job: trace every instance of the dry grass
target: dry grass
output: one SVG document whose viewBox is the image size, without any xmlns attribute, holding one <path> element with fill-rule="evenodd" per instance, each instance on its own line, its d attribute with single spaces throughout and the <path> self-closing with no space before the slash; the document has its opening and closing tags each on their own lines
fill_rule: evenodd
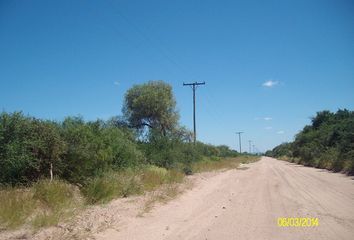
<svg viewBox="0 0 354 240">
<path fill-rule="evenodd" d="M 75 211 L 79 209 L 83 206 L 83 202 L 78 189 L 77 190 L 74 186 L 58 180 L 50 182 L 49 180 L 43 180 L 36 183 L 33 187 L 34 194 L 33 196 L 37 203 L 37 212 L 35 216 L 32 221 L 32 225 L 36 228 L 55 225 L 61 221 L 73 215 Z"/>
<path fill-rule="evenodd" d="M 167 170 L 167 169 L 154 166 L 147 166 L 138 170 L 127 170 L 119 172 L 109 172 L 100 177 L 95 178 L 88 182 L 88 183 L 82 190 L 89 204 L 104 203 L 108 202 L 111 200 L 118 197 L 127 197 L 132 195 L 141 194 L 147 191 L 152 191 L 165 184 L 170 184 L 182 182 L 184 177 L 183 173 L 173 170 Z"/>
<path fill-rule="evenodd" d="M 0 191 L 0 224 L 1 228 L 8 229 L 12 229 L 24 224 L 31 214 L 33 213 L 36 202 L 33 198 L 33 191 L 30 189 L 24 189 L 20 188 L 20 189 L 7 188 Z"/>
<path fill-rule="evenodd" d="M 73 186 L 61 181 L 56 180 L 51 182 L 44 180 L 37 182 L 33 187 L 24 189 L 22 188 L 7 188 L 0 191 L 0 224 L 3 229 L 14 229 L 22 225 L 27 223 L 36 228 L 57 224 L 60 221 L 72 215 L 75 209 L 82 205 L 77 191 Z"/>
<path fill-rule="evenodd" d="M 242 156 L 238 157 L 232 158 L 210 159 L 205 159 L 202 161 L 193 164 L 192 167 L 193 172 L 197 173 L 200 172 L 215 171 L 225 169 L 233 169 L 238 167 L 241 163 L 243 164 L 247 163 L 254 162 L 260 159 L 258 156 Z"/>
<path fill-rule="evenodd" d="M 113 172 L 115 171 L 108 172 L 102 176 L 91 179 L 82 189 L 82 193 L 83 193 L 88 204 L 93 204 L 106 203 L 117 197 L 126 197 L 131 195 L 138 194 L 142 192 L 142 187 L 140 183 L 140 179 L 136 171 L 129 169 L 128 170 L 119 172 Z"/>
<path fill-rule="evenodd" d="M 149 212 L 152 208 L 156 202 L 161 202 L 165 203 L 170 200 L 175 198 L 178 194 L 182 192 L 182 188 L 181 184 L 184 180 L 185 175 L 181 172 L 173 169 L 171 170 L 162 169 L 154 166 L 146 169 L 145 170 L 142 176 L 142 181 L 144 185 L 144 190 L 149 191 L 148 198 L 145 202 L 142 211 L 137 216 L 143 216 L 143 214 Z"/>
<path fill-rule="evenodd" d="M 158 202 L 162 203 L 166 203 L 174 198 L 184 191 L 185 187 L 186 186 L 181 184 L 175 183 L 167 183 L 169 184 L 165 184 L 158 189 L 147 194 L 147 199 L 145 202 L 141 212 L 137 215 L 141 217 L 146 213 L 150 212 L 154 205 Z"/>
</svg>

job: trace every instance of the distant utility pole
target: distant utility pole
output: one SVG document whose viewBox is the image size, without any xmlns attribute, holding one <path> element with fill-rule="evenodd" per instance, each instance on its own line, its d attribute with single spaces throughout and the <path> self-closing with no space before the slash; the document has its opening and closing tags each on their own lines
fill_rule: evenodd
<svg viewBox="0 0 354 240">
<path fill-rule="evenodd" d="M 195 112 L 196 106 L 195 91 L 197 86 L 201 85 L 205 85 L 205 82 L 196 82 L 192 83 L 183 83 L 183 86 L 192 86 L 193 94 L 193 128 L 194 132 L 193 136 L 194 144 L 196 143 L 196 121 Z"/>
<path fill-rule="evenodd" d="M 235 133 L 239 135 L 239 147 L 240 153 L 242 153 L 241 144 L 241 134 L 244 132 L 237 132 Z"/>
<path fill-rule="evenodd" d="M 253 149 L 254 154 L 255 152 L 255 145 L 252 145 Z"/>
<path fill-rule="evenodd" d="M 249 142 L 249 153 L 251 153 L 251 145 L 252 141 L 251 140 L 247 141 Z"/>
</svg>

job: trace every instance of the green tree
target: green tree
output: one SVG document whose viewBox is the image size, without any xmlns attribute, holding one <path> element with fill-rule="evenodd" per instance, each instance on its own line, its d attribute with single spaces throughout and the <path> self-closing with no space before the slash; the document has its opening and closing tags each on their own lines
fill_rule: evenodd
<svg viewBox="0 0 354 240">
<path fill-rule="evenodd" d="M 129 89 L 125 95 L 125 99 L 123 109 L 124 116 L 128 121 L 131 126 L 141 130 L 147 127 L 150 129 L 156 129 L 164 136 L 166 136 L 168 132 L 173 130 L 177 125 L 179 117 L 178 113 L 176 110 L 176 102 L 170 85 L 162 81 L 152 81 L 140 85 L 136 85 Z"/>
</svg>

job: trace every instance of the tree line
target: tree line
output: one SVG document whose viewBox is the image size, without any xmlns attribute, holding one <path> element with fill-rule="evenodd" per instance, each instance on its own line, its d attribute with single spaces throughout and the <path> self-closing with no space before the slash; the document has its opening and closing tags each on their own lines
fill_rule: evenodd
<svg viewBox="0 0 354 240">
<path fill-rule="evenodd" d="M 201 160 L 205 157 L 213 158 L 226 157 L 234 157 L 239 154 L 227 146 L 215 146 L 198 142 L 194 146 L 191 142 L 193 134 L 187 129 L 179 124 L 179 115 L 176 109 L 176 102 L 171 86 L 163 81 L 152 81 L 134 86 L 126 92 L 122 111 L 124 115 L 106 120 L 86 121 L 81 117 L 68 117 L 61 121 L 49 121 L 25 115 L 21 112 L 8 113 L 3 111 L 0 115 L 0 185 L 30 185 L 40 179 L 55 177 L 79 185 L 84 185 L 88 179 L 102 175 L 108 171 L 137 167 L 150 164 L 170 169 L 177 168 L 188 172 L 190 164 Z"/>
<path fill-rule="evenodd" d="M 281 144 L 270 151 L 265 152 L 267 156 L 280 158 L 281 157 L 288 157 L 293 161 L 307 166 L 311 166 L 336 171 L 343 171 L 354 175 L 354 112 L 346 109 L 339 109 L 337 112 L 323 111 L 317 113 L 315 117 L 312 118 L 311 124 L 304 127 L 302 131 L 297 134 L 293 142 Z"/>
</svg>

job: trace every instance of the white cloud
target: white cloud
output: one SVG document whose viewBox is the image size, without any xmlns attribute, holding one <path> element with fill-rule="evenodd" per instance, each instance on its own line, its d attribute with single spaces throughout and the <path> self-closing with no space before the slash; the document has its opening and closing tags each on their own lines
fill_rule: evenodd
<svg viewBox="0 0 354 240">
<path fill-rule="evenodd" d="M 279 82 L 277 81 L 269 80 L 265 82 L 262 84 L 262 86 L 270 88 L 274 86 L 279 84 Z"/>
<path fill-rule="evenodd" d="M 271 126 L 267 126 L 266 128 L 265 126 L 265 130 L 271 130 L 273 128 Z"/>
<path fill-rule="evenodd" d="M 281 130 L 276 133 L 278 134 L 284 134 L 286 132 L 282 130 Z"/>
<path fill-rule="evenodd" d="M 115 81 L 113 84 L 117 86 L 120 84 L 118 81 Z"/>
<path fill-rule="evenodd" d="M 262 120 L 269 121 L 273 119 L 272 117 L 255 117 L 254 119 L 255 121 Z"/>
</svg>

